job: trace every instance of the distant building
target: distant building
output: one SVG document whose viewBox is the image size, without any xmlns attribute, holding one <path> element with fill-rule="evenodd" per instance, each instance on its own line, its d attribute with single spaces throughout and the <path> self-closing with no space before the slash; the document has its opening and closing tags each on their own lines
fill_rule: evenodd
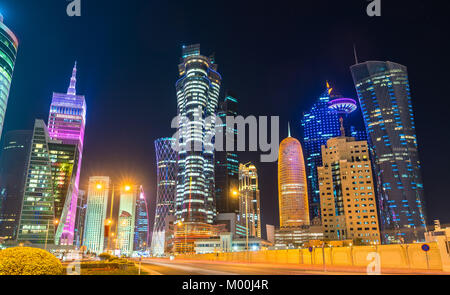
<svg viewBox="0 0 450 295">
<path fill-rule="evenodd" d="M 105 222 L 107 214 L 107 208 L 110 189 L 110 178 L 106 176 L 93 176 L 89 178 L 87 205 L 83 245 L 87 247 L 87 251 L 93 252 L 99 254 L 104 251 L 105 233 Z"/>
<path fill-rule="evenodd" d="M 54 244 L 55 240 L 55 226 L 58 220 L 55 220 L 54 201 L 51 167 L 48 143 L 50 139 L 48 133 L 47 128 L 43 120 L 35 120 L 30 152 L 27 165 L 27 175 L 25 179 L 24 192 L 21 213 L 18 235 L 18 242 L 28 242 L 34 244 Z"/>
<path fill-rule="evenodd" d="M 280 220 L 280 227 L 295 227 L 310 224 L 310 217 L 309 212 L 306 170 L 302 147 L 299 141 L 291 136 L 289 131 L 289 135 L 280 143 L 278 165 L 278 181 Z"/>
<path fill-rule="evenodd" d="M 3 22 L 3 17 L 0 13 L 0 63 L 1 67 L 0 76 L 0 136 L 1 138 L 4 123 L 8 100 L 15 64 L 18 47 L 19 43 L 17 38 L 14 34 Z"/>
<path fill-rule="evenodd" d="M 302 225 L 304 226 L 290 227 L 281 228 L 275 230 L 274 237 L 274 248 L 276 249 L 299 248 L 304 246 L 304 244 L 312 240 L 323 240 L 324 236 L 322 226 L 311 225 Z"/>
<path fill-rule="evenodd" d="M 234 94 L 227 92 L 224 100 L 220 103 L 217 115 L 222 122 L 221 126 L 217 125 L 219 131 L 217 131 L 216 138 L 221 136 L 223 141 L 224 151 L 215 151 L 215 191 L 216 209 L 218 214 L 223 213 L 239 213 L 239 198 L 233 195 L 233 191 L 238 191 L 239 187 L 239 160 L 235 149 L 231 152 L 225 150 L 227 140 L 234 139 L 235 146 L 237 142 L 237 130 L 236 126 L 226 126 L 226 117 L 229 116 L 236 117 L 238 100 Z"/>
<path fill-rule="evenodd" d="M 273 225 L 266 224 L 266 228 L 267 240 L 268 241 L 273 244 L 275 244 L 275 226 Z"/>
<path fill-rule="evenodd" d="M 86 192 L 83 190 L 79 190 L 79 193 L 77 201 L 77 208 L 75 226 L 75 234 L 74 245 L 78 248 L 82 246 L 82 242 L 85 225 L 86 214 L 87 204 L 87 199 Z"/>
<path fill-rule="evenodd" d="M 227 252 L 241 252 L 246 251 L 246 238 L 233 238 L 233 235 L 230 233 L 223 233 L 218 237 L 214 237 L 207 239 L 200 239 L 195 241 L 195 253 L 198 254 L 216 253 Z M 257 251 L 269 248 L 269 243 L 265 241 L 260 238 L 253 237 L 249 239 L 249 251 Z"/>
<path fill-rule="evenodd" d="M 16 240 L 19 224 L 24 192 L 24 187 L 28 164 L 28 158 L 30 154 L 30 150 L 32 135 L 32 131 L 19 130 L 7 132 L 4 137 L 4 143 L 1 150 L 0 159 L 0 238 L 7 241 Z"/>
<path fill-rule="evenodd" d="M 146 251 L 149 247 L 149 225 L 148 208 L 148 204 L 146 196 L 142 186 L 141 186 L 139 190 L 139 197 L 136 201 L 136 214 L 135 225 L 134 248 L 135 251 Z"/>
<path fill-rule="evenodd" d="M 221 213 L 217 215 L 215 224 L 218 225 L 224 225 L 227 232 L 228 232 L 232 233 L 233 237 L 245 237 L 246 235 L 246 230 L 245 221 L 243 225 L 241 221 L 242 219 L 240 215 L 235 213 Z"/>
<path fill-rule="evenodd" d="M 176 150 L 171 147 L 175 142 L 175 138 L 160 138 L 155 141 L 157 176 L 157 199 L 156 203 L 151 248 L 152 255 L 159 256 L 163 255 L 167 246 L 166 232 L 167 226 L 166 221 L 168 217 L 175 216 L 175 205 L 177 190 L 176 191 L 177 171 L 178 170 L 177 161 L 178 156 Z"/>
<path fill-rule="evenodd" d="M 424 193 L 415 127 L 414 116 L 411 98 L 411 93 L 407 70 L 405 66 L 393 62 L 369 61 L 351 66 L 351 71 L 361 107 L 369 141 L 369 146 L 373 162 L 375 179 L 377 183 L 377 191 L 382 235 L 385 243 L 394 243 L 420 241 L 424 239 L 424 233 L 426 229 L 426 217 L 424 203 Z"/>
<path fill-rule="evenodd" d="M 117 235 L 118 247 L 120 251 L 121 255 L 133 256 L 132 255 L 134 247 L 135 222 L 136 218 L 136 201 L 138 198 L 139 191 L 139 187 L 134 185 L 126 185 L 120 189 L 120 194 L 119 211 L 117 229 Z"/>
<path fill-rule="evenodd" d="M 239 207 L 238 224 L 248 229 L 249 236 L 261 238 L 261 218 L 260 191 L 258 185 L 258 176 L 256 167 L 251 162 L 239 165 L 239 191 L 235 192 L 232 192 L 239 201 Z"/>
<path fill-rule="evenodd" d="M 322 158 L 323 166 L 318 167 L 318 176 L 321 199 L 322 222 L 324 233 L 324 238 L 328 240 L 346 240 L 351 239 L 362 244 L 381 244 L 376 204 L 376 200 L 372 173 L 371 162 L 369 158 L 369 147 L 366 141 L 356 141 L 351 137 L 346 137 L 342 127 L 343 136 L 329 139 L 326 146 L 322 146 Z"/>
</svg>

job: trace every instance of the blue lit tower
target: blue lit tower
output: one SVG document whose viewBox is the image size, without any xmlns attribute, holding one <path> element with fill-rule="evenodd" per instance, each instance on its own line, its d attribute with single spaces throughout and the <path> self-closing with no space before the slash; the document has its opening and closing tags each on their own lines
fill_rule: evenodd
<svg viewBox="0 0 450 295">
<path fill-rule="evenodd" d="M 314 218 L 320 218 L 320 194 L 318 181 L 317 168 L 318 167 L 322 166 L 321 147 L 322 145 L 326 145 L 327 139 L 340 136 L 340 126 L 339 117 L 337 113 L 330 111 L 329 106 L 330 98 L 333 99 L 332 89 L 327 81 L 327 90 L 320 96 L 319 101 L 315 103 L 309 111 L 304 113 L 301 124 L 302 124 L 304 133 L 303 140 L 303 145 L 306 163 L 307 179 L 311 221 L 314 222 Z"/>
<path fill-rule="evenodd" d="M 362 63 L 357 63 L 350 68 L 360 103 L 367 132 L 373 161 L 375 178 L 377 182 L 377 191 L 381 230 L 385 243 L 410 242 L 424 239 L 423 234 L 426 228 L 423 185 L 421 175 L 410 89 L 406 66 L 391 62 L 370 61 Z"/>
<path fill-rule="evenodd" d="M 18 47 L 18 40 L 14 34 L 3 22 L 3 17 L 0 13 L 0 137 L 1 137 L 4 121 L 7 105 L 10 88 L 15 64 Z"/>
<path fill-rule="evenodd" d="M 175 138 L 160 138 L 155 141 L 155 145 L 157 169 L 157 199 L 155 209 L 155 216 L 153 228 L 153 234 L 152 238 L 151 251 L 153 255 L 159 256 L 165 254 L 166 242 L 166 223 L 167 217 L 174 216 L 175 212 L 176 187 L 177 173 L 177 161 L 178 153 L 171 147 L 175 142 Z"/>
<path fill-rule="evenodd" d="M 210 233 L 208 229 L 213 222 L 215 216 L 214 191 L 214 147 L 212 141 L 215 131 L 215 114 L 217 110 L 221 80 L 213 57 L 207 57 L 200 54 L 200 44 L 183 46 L 182 58 L 179 68 L 180 79 L 176 83 L 178 115 L 187 119 L 182 121 L 178 129 L 180 148 L 179 153 L 176 210 L 177 224 L 184 224 L 175 231 L 175 252 L 193 252 L 195 239 L 202 237 L 209 237 Z"/>
</svg>

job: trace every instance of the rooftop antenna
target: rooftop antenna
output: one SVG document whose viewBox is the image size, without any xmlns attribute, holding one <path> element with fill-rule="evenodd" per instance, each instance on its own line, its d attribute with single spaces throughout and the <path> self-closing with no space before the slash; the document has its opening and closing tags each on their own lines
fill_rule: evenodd
<svg viewBox="0 0 450 295">
<path fill-rule="evenodd" d="M 290 124 L 290 122 L 288 122 L 288 137 L 291 137 Z"/>
<path fill-rule="evenodd" d="M 353 43 L 353 47 L 355 62 L 355 64 L 358 64 L 359 63 L 358 60 L 356 49 L 355 43 L 354 45 Z"/>
</svg>

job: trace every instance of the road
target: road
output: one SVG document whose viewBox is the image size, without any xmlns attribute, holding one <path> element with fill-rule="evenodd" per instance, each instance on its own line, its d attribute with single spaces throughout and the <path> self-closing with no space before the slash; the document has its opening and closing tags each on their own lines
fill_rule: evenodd
<svg viewBox="0 0 450 295">
<path fill-rule="evenodd" d="M 354 275 L 361 275 L 362 273 L 342 271 L 330 271 L 307 269 L 297 266 L 276 265 L 235 263 L 221 262 L 205 262 L 197 261 L 175 260 L 171 261 L 168 259 L 143 259 L 141 265 L 142 269 L 149 273 L 151 275 Z"/>
</svg>

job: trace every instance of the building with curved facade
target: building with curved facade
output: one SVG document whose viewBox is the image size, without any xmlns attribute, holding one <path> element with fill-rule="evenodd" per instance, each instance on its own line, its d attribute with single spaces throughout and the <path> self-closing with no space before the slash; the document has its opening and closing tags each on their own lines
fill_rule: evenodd
<svg viewBox="0 0 450 295">
<path fill-rule="evenodd" d="M 157 256 L 165 254 L 166 244 L 166 228 L 168 227 L 167 218 L 175 215 L 176 182 L 177 178 L 177 159 L 178 155 L 176 150 L 171 147 L 175 142 L 175 138 L 160 138 L 155 141 L 155 145 L 157 168 L 157 198 L 152 240 L 151 249 L 152 254 Z"/>
<path fill-rule="evenodd" d="M 290 136 L 290 131 L 289 136 L 280 143 L 278 165 L 278 180 L 279 200 L 280 222 L 280 227 L 297 227 L 310 224 L 306 171 L 302 147 L 298 140 Z"/>
<path fill-rule="evenodd" d="M 3 17 L 0 13 L 0 138 L 2 133 L 9 94 L 15 63 L 18 47 L 18 39 L 14 34 L 3 22 Z"/>
</svg>

